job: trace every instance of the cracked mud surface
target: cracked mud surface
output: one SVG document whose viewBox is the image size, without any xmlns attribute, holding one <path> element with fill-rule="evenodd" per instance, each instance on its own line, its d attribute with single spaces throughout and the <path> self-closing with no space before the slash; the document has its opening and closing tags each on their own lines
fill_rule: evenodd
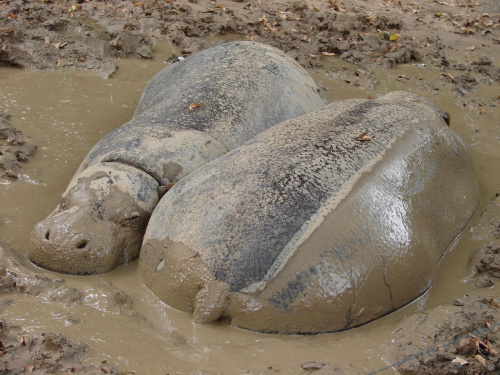
<svg viewBox="0 0 500 375">
<path fill-rule="evenodd" d="M 102 372 L 196 373 L 307 374 L 366 374 L 404 360 L 398 370 L 404 374 L 459 373 L 498 373 L 498 356 L 479 342 L 489 342 L 498 353 L 500 340 L 496 328 L 475 334 L 476 340 L 450 342 L 500 321 L 497 292 L 498 239 L 500 170 L 498 118 L 500 11 L 499 1 L 331 1 L 186 1 L 144 2 L 92 1 L 0 1 L 0 59 L 6 66 L 0 68 L 0 112 L 13 115 L 6 121 L 30 137 L 28 144 L 38 145 L 38 152 L 21 163 L 20 180 L 5 179 L 0 188 L 3 205 L 0 217 L 0 238 L 11 243 L 14 252 L 2 256 L 3 261 L 20 256 L 21 270 L 8 263 L 1 277 L 0 312 L 9 327 L 0 338 L 7 350 L 9 371 L 49 371 Z M 337 334 L 287 338 L 240 331 L 221 324 L 210 326 L 192 325 L 191 318 L 160 305 L 135 278 L 134 263 L 102 278 L 75 278 L 50 274 L 34 268 L 25 261 L 24 241 L 35 222 L 44 218 L 54 206 L 85 154 L 105 133 L 129 120 L 146 82 L 168 62 L 226 40 L 255 40 L 276 46 L 298 60 L 333 99 L 374 97 L 392 90 L 408 90 L 430 98 L 451 115 L 451 126 L 471 148 L 484 198 L 477 217 L 442 260 L 435 283 L 428 293 L 411 305 L 363 327 Z M 33 353 L 48 352 L 43 339 L 54 332 L 62 346 L 45 358 L 50 363 L 36 362 Z M 110 289 L 121 289 L 134 303 L 118 303 Z M 33 343 L 34 351 L 27 353 L 22 338 Z M 133 59 L 120 62 L 114 58 L 128 55 Z M 444 348 L 412 358 L 446 343 Z M 86 345 L 86 353 L 70 349 Z M 112 78 L 105 82 L 91 75 Z M 61 72 L 53 75 L 38 70 Z M 79 365 L 73 363 L 83 354 Z M 23 73 L 13 67 L 24 67 Z"/>
</svg>

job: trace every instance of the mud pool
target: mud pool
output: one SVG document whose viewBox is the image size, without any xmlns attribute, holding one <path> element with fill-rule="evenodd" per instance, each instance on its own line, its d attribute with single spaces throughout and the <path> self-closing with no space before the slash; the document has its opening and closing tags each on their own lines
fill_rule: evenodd
<svg viewBox="0 0 500 375">
<path fill-rule="evenodd" d="M 88 345 L 89 351 L 82 361 L 95 364 L 104 361 L 115 364 L 123 371 L 133 371 L 144 374 L 302 374 L 301 364 L 311 361 L 322 361 L 336 366 L 344 373 L 364 374 L 376 371 L 395 361 L 387 355 L 394 342 L 394 330 L 403 319 L 419 311 L 440 306 L 451 306 L 454 300 L 475 292 L 469 260 L 470 254 L 487 240 L 480 235 L 474 235 L 470 228 L 476 225 L 485 206 L 500 190 L 500 109 L 495 101 L 500 92 L 498 83 L 482 85 L 464 100 L 443 79 L 439 71 L 415 65 L 402 65 L 393 70 L 375 68 L 373 74 L 365 74 L 357 67 L 332 57 L 321 57 L 328 71 L 310 72 L 332 100 L 373 97 L 395 90 L 406 90 L 428 97 L 451 115 L 451 126 L 470 147 L 481 187 L 482 201 L 477 215 L 445 255 L 439 266 L 435 282 L 427 293 L 409 305 L 376 321 L 345 332 L 312 336 L 280 336 L 260 334 L 231 327 L 224 323 L 201 325 L 193 323 L 190 315 L 178 312 L 163 305 L 141 282 L 136 273 L 137 262 L 123 266 L 106 275 L 81 277 L 54 274 L 37 268 L 27 262 L 26 247 L 30 232 L 35 223 L 45 218 L 56 205 L 67 184 L 88 151 L 103 135 L 125 123 L 132 115 L 147 81 L 166 65 L 164 61 L 171 54 L 166 48 L 163 59 L 159 58 L 152 62 L 133 58 L 119 61 L 119 71 L 110 79 L 104 80 L 89 73 L 77 71 L 53 72 L 30 72 L 7 67 L 0 67 L 0 111 L 12 114 L 11 124 L 31 137 L 39 149 L 28 165 L 24 165 L 20 181 L 1 181 L 0 239 L 9 243 L 23 265 L 36 275 L 47 275 L 51 278 L 63 278 L 66 286 L 78 289 L 82 295 L 78 300 L 50 298 L 42 292 L 37 295 L 0 293 L 0 299 L 13 299 L 13 303 L 1 308 L 0 313 L 8 321 L 26 332 L 55 331 Z M 494 297 L 499 297 L 496 287 L 484 292 Z M 384 373 L 397 373 L 390 369 Z"/>
</svg>

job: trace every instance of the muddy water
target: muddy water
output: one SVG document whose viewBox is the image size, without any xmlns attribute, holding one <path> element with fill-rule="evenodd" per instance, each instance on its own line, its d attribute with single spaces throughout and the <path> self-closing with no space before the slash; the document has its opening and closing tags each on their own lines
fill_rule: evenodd
<svg viewBox="0 0 500 375">
<path fill-rule="evenodd" d="M 302 363 L 315 360 L 333 363 L 347 373 L 368 373 L 386 366 L 383 347 L 391 344 L 391 331 L 402 318 L 416 311 L 441 304 L 447 304 L 471 290 L 470 272 L 467 266 L 469 254 L 482 242 L 470 240 L 468 227 L 440 263 L 436 280 L 430 291 L 413 303 L 398 311 L 362 327 L 345 332 L 312 336 L 279 336 L 259 334 L 234 328 L 222 323 L 211 325 L 193 324 L 190 316 L 165 307 L 140 281 L 136 274 L 136 263 L 123 266 L 106 275 L 91 277 L 64 276 L 66 285 L 81 290 L 82 299 L 77 302 L 54 302 L 41 295 L 37 297 L 25 295 L 0 295 L 0 299 L 13 298 L 18 302 L 4 308 L 1 312 L 5 318 L 31 332 L 54 330 L 66 334 L 69 338 L 90 344 L 89 354 L 83 361 L 97 363 L 103 360 L 118 364 L 120 369 L 150 374 L 258 374 L 267 373 L 298 374 Z M 0 239 L 8 241 L 27 267 L 34 273 L 45 273 L 26 262 L 26 240 L 34 224 L 45 217 L 54 208 L 71 177 L 88 151 L 103 135 L 127 121 L 132 115 L 146 82 L 166 64 L 160 62 L 147 62 L 134 59 L 121 61 L 118 73 L 111 80 L 103 80 L 86 73 L 69 71 L 62 73 L 30 72 L 0 67 L 0 110 L 13 114 L 12 125 L 33 137 L 40 150 L 25 169 L 22 181 L 1 184 Z M 500 188 L 499 108 L 491 106 L 498 93 L 499 86 L 481 86 L 480 90 L 472 94 L 485 108 L 484 115 L 471 100 L 458 98 L 436 71 L 415 66 L 403 66 L 391 71 L 380 69 L 371 77 L 357 68 L 330 57 L 324 59 L 330 72 L 313 74 L 332 99 L 373 97 L 394 90 L 408 90 L 428 97 L 452 115 L 452 126 L 470 147 L 476 165 L 483 198 L 480 211 Z M 131 304 L 116 300 L 114 287 L 125 291 L 132 300 Z M 47 273 L 53 278 L 61 275 Z"/>
</svg>

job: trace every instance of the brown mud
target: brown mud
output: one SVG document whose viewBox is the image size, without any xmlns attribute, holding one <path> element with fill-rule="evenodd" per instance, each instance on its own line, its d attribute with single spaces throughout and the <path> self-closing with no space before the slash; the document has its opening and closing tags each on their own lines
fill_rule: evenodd
<svg viewBox="0 0 500 375">
<path fill-rule="evenodd" d="M 0 68 L 0 113 L 4 113 L 1 124 L 27 142 L 19 146 L 38 145 L 38 151 L 32 156 L 23 150 L 30 162 L 15 160 L 22 168 L 14 172 L 16 179 L 6 177 L 0 181 L 2 204 L 0 214 L 1 263 L 0 272 L 0 368 L 3 373 L 83 373 L 218 374 L 338 374 L 396 373 L 407 374 L 492 374 L 500 372 L 499 304 L 500 172 L 499 70 L 500 62 L 500 4 L 497 0 L 389 1 L 204 1 L 85 1 L 0 1 L 0 60 L 6 64 Z M 406 90 L 428 97 L 451 115 L 451 126 L 471 149 L 481 189 L 482 202 L 476 216 L 441 260 L 433 286 L 426 294 L 404 308 L 361 327 L 340 333 L 312 336 L 272 336 L 240 330 L 220 323 L 205 325 L 193 324 L 191 316 L 167 308 L 139 281 L 135 262 L 100 277 L 70 277 L 39 270 L 26 261 L 27 237 L 36 222 L 46 217 L 57 203 L 72 175 L 91 147 L 105 134 L 131 118 L 146 82 L 169 61 L 221 42 L 236 39 L 261 41 L 279 47 L 304 65 L 332 100 L 373 97 L 395 90 Z M 115 59 L 134 53 L 129 59 Z"/>
</svg>

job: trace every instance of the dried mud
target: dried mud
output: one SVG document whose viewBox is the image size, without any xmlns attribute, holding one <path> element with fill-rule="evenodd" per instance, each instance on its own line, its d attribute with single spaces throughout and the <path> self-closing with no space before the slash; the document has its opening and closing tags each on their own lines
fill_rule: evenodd
<svg viewBox="0 0 500 375">
<path fill-rule="evenodd" d="M 408 307 L 361 328 L 333 335 L 273 339 L 230 330 L 233 343 L 226 344 L 227 326 L 216 325 L 222 336 L 207 330 L 208 339 L 186 339 L 164 315 L 153 320 L 136 301 L 153 304 L 153 309 L 167 309 L 148 296 L 140 299 L 116 287 L 115 283 L 130 287 L 135 281 L 122 282 L 121 276 L 81 281 L 34 269 L 26 260 L 21 238 L 29 233 L 29 220 L 21 221 L 14 213 L 0 213 L 0 235 L 15 238 L 10 231 L 18 231 L 13 251 L 5 240 L 0 247 L 0 316 L 6 316 L 13 321 L 0 321 L 0 372 L 5 373 L 158 373 L 162 368 L 172 373 L 225 373 L 370 374 L 397 372 L 401 374 L 494 374 L 500 372 L 499 298 L 500 176 L 499 161 L 500 4 L 497 0 L 382 1 L 211 1 L 201 0 L 179 1 L 13 1 L 0 1 L 0 63 L 29 70 L 88 70 L 102 78 L 117 76 L 118 58 L 135 54 L 137 70 L 159 70 L 161 64 L 228 40 L 255 40 L 281 48 L 309 71 L 331 99 L 372 96 L 401 88 L 426 95 L 451 114 L 451 125 L 471 147 L 484 199 L 477 216 L 441 262 L 433 290 Z M 0 183 L 12 185 L 33 181 L 43 187 L 42 172 L 26 163 L 43 157 L 34 145 L 47 146 L 23 128 L 22 112 L 6 105 L 9 93 L 0 87 L 2 100 L 0 123 Z M 121 343 L 141 331 L 147 339 L 137 336 L 137 344 L 158 355 L 145 359 L 149 367 L 143 369 Z M 60 333 L 44 329 L 49 325 L 22 312 L 31 306 L 49 306 L 50 313 L 41 314 L 39 319 L 52 318 L 62 323 Z M 57 156 L 76 166 L 85 154 L 87 145 L 78 145 Z M 268 350 L 275 350 L 280 361 L 253 344 L 256 339 Z M 344 343 L 338 354 L 327 351 L 337 341 Z M 119 323 L 129 337 L 108 327 Z M 118 125 L 134 110 L 125 108 Z M 254 358 L 244 359 L 241 353 L 253 353 Z M 124 267 L 128 279 L 135 270 Z M 90 321 L 103 318 L 104 327 Z M 291 350 L 294 360 L 280 353 Z M 154 334 L 160 335 L 164 341 L 155 341 Z M 55 184 L 61 192 L 66 183 Z M 121 350 L 132 358 L 123 359 Z M 62 177 L 53 170 L 55 180 Z M 146 293 L 144 287 L 133 292 Z M 90 336 L 87 330 L 98 329 Z M 110 345 L 109 354 L 102 352 Z"/>
</svg>

